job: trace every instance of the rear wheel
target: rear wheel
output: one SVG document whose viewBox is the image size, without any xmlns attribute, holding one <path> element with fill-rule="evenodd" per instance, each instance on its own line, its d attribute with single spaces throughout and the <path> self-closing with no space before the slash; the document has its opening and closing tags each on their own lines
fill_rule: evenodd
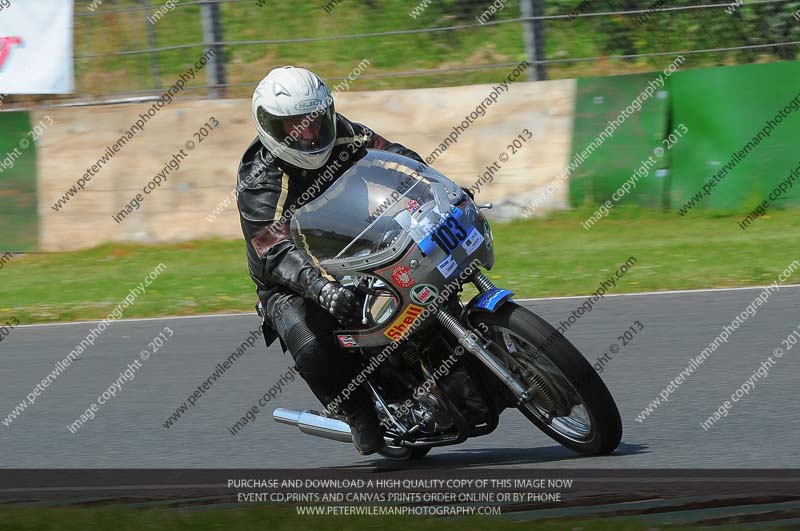
<svg viewBox="0 0 800 531">
<path fill-rule="evenodd" d="M 403 447 L 387 446 L 377 452 L 386 459 L 397 460 L 414 460 L 421 459 L 427 455 L 431 449 L 431 447 Z"/>
<path fill-rule="evenodd" d="M 622 423 L 616 404 L 604 383 L 591 365 L 565 337 L 545 321 L 528 309 L 513 303 L 507 303 L 494 313 L 477 312 L 471 316 L 472 324 L 498 347 L 494 351 L 528 391 L 531 398 L 517 407 L 527 418 L 549 436 L 561 444 L 579 453 L 587 455 L 599 455 L 613 452 L 619 444 L 622 434 Z"/>
</svg>

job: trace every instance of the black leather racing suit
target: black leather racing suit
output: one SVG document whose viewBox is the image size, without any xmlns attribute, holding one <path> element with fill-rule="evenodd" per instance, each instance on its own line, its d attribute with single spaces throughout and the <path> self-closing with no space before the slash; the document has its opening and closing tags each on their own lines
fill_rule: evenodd
<svg viewBox="0 0 800 531">
<path fill-rule="evenodd" d="M 266 313 L 264 334 L 268 347 L 278 336 L 293 356 L 297 371 L 305 379 L 315 396 L 326 406 L 348 385 L 359 368 L 351 356 L 337 346 L 333 338 L 332 330 L 343 327 L 329 313 L 318 305 L 317 298 L 323 275 L 316 260 L 295 246 L 289 236 L 289 223 L 294 212 L 329 188 L 336 179 L 366 153 L 366 148 L 378 149 L 395 152 L 423 162 L 419 155 L 399 144 L 390 142 L 361 124 L 353 123 L 338 114 L 335 144 L 327 163 L 317 170 L 306 170 L 289 165 L 270 154 L 257 137 L 247 148 L 239 165 L 237 184 L 237 200 L 242 229 L 245 237 L 249 270 Z M 346 412 L 364 407 L 370 402 L 366 392 L 359 388 L 340 408 Z"/>
</svg>

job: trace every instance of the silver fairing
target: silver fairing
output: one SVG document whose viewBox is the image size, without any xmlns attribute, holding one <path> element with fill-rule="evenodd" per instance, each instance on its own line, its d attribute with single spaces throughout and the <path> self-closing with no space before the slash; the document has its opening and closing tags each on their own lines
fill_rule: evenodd
<svg viewBox="0 0 800 531">
<path fill-rule="evenodd" d="M 467 267 L 492 269 L 494 260 L 491 232 L 487 221 L 459 186 L 434 169 L 402 156 L 387 152 L 370 150 L 367 155 L 346 172 L 323 194 L 296 212 L 291 225 L 292 236 L 297 246 L 312 255 L 328 273 L 339 279 L 370 275 L 396 297 L 390 306 L 391 315 L 384 315 L 379 324 L 374 322 L 360 330 L 341 331 L 347 347 L 381 346 L 402 338 L 408 328 L 426 308 L 432 310 L 438 294 L 457 291 L 464 278 Z"/>
</svg>

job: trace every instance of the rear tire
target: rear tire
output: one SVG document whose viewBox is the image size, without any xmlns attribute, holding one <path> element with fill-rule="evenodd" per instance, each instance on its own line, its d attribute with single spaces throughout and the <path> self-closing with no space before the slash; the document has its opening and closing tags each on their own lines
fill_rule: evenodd
<svg viewBox="0 0 800 531">
<path fill-rule="evenodd" d="M 402 461 L 416 460 L 421 459 L 427 455 L 430 451 L 432 447 L 392 447 L 388 446 L 378 451 L 378 454 L 388 459 Z"/>
<path fill-rule="evenodd" d="M 490 331 L 489 336 L 498 346 L 517 361 L 505 363 L 509 369 L 518 369 L 511 372 L 522 372 L 531 367 L 541 370 L 552 385 L 544 384 L 551 393 L 558 392 L 561 403 L 576 404 L 578 397 L 581 402 L 570 408 L 568 417 L 553 416 L 549 424 L 545 418 L 544 406 L 536 401 L 548 401 L 544 393 L 537 394 L 530 402 L 518 407 L 528 419 L 554 440 L 578 453 L 586 455 L 601 455 L 613 452 L 619 444 L 622 436 L 622 425 L 618 408 L 603 381 L 591 365 L 576 348 L 559 332 L 536 314 L 517 304 L 510 302 L 505 304 L 494 313 L 481 312 L 472 314 L 469 319 L 479 332 L 484 324 Z M 572 413 L 581 405 L 590 422 L 588 431 L 577 421 L 572 421 Z M 517 342 L 526 343 L 533 349 L 531 360 L 527 347 L 512 353 Z M 527 380 L 522 384 L 527 388 L 534 384 Z M 567 433 L 574 427 L 575 433 Z"/>
</svg>

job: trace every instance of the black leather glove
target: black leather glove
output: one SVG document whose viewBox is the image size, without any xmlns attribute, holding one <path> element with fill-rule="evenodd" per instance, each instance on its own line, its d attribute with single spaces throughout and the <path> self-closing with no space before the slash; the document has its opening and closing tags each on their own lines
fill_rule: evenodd
<svg viewBox="0 0 800 531">
<path fill-rule="evenodd" d="M 328 282 L 322 288 L 319 293 L 318 300 L 320 306 L 325 309 L 336 319 L 341 322 L 346 324 L 356 318 L 357 309 L 357 299 L 354 293 L 337 282 Z"/>
</svg>

